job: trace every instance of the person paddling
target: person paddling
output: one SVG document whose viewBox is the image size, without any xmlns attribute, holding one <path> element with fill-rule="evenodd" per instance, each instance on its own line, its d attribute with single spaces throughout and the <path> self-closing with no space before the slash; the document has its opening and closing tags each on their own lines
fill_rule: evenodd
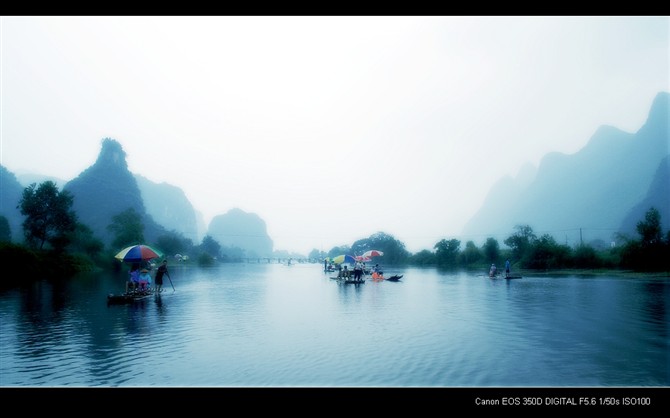
<svg viewBox="0 0 670 418">
<path fill-rule="evenodd" d="M 157 272 L 155 278 L 155 286 L 156 292 L 162 292 L 163 277 L 166 273 L 169 278 L 170 276 L 167 267 L 167 259 L 164 259 L 159 267 L 158 266 Z"/>
</svg>

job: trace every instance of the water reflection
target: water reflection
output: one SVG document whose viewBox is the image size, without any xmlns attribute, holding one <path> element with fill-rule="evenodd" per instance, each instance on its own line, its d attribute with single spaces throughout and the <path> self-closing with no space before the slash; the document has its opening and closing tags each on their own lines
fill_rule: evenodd
<svg viewBox="0 0 670 418">
<path fill-rule="evenodd" d="M 494 280 L 472 273 L 411 268 L 400 271 L 405 277 L 399 282 L 367 281 L 363 284 L 341 284 L 323 272 L 321 265 L 295 265 L 241 264 L 205 269 L 176 266 L 170 271 L 175 289 L 168 285 L 161 294 L 127 305 L 106 305 L 107 294 L 121 292 L 125 276 L 114 273 L 83 276 L 67 282 L 40 282 L 26 288 L 0 293 L 0 336 L 4 345 L 0 357 L 0 384 L 4 386 L 513 386 L 650 386 L 668 385 L 668 305 L 670 289 L 666 280 L 605 277 L 531 277 L 518 280 Z"/>
<path fill-rule="evenodd" d="M 659 281 L 651 281 L 644 283 L 643 288 L 644 292 L 641 294 L 639 308 L 645 313 L 645 317 L 651 324 L 658 325 L 663 332 L 662 335 L 668 337 L 668 327 L 670 323 L 670 319 L 668 309 L 668 301 L 670 301 L 670 287 L 667 282 Z"/>
</svg>

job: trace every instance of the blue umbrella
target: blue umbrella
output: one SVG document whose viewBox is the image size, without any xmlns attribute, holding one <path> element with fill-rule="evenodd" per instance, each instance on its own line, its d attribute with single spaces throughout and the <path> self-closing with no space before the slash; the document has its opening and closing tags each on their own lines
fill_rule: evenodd
<svg viewBox="0 0 670 418">
<path fill-rule="evenodd" d="M 353 256 L 349 255 L 341 255 L 337 256 L 332 259 L 333 263 L 338 264 L 346 263 L 350 263 L 352 264 L 356 262 L 355 258 Z"/>
</svg>

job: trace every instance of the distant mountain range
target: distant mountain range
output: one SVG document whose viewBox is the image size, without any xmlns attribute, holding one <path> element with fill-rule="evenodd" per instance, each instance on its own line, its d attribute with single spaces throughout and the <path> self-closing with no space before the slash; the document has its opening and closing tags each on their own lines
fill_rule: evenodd
<svg viewBox="0 0 670 418">
<path fill-rule="evenodd" d="M 22 196 L 24 188 L 13 173 L 9 172 L 4 166 L 0 165 L 0 215 L 6 218 L 10 227 L 11 239 L 14 242 L 23 242 L 22 222 L 24 218 L 17 207 Z"/>
<path fill-rule="evenodd" d="M 175 231 L 198 245 L 206 233 L 214 237 L 236 237 L 234 241 L 218 242 L 223 245 L 234 246 L 244 251 L 248 257 L 272 256 L 272 241 L 267 234 L 264 221 L 255 215 L 236 210 L 217 217 L 205 232 L 202 215 L 196 211 L 181 189 L 165 183 L 157 184 L 139 175 L 130 173 L 126 161 L 126 155 L 118 141 L 106 137 L 102 142 L 101 151 L 95 163 L 75 178 L 67 182 L 58 179 L 35 176 L 25 176 L 24 181 L 39 183 L 50 180 L 63 185 L 62 189 L 74 195 L 73 210 L 77 213 L 78 221 L 90 227 L 94 234 L 108 246 L 115 237 L 107 228 L 114 216 L 130 208 L 140 214 L 145 228 L 144 235 L 147 242 L 154 242 L 163 234 L 169 231 Z M 13 242 L 23 242 L 22 229 L 23 216 L 16 207 L 21 198 L 23 190 L 28 184 L 21 184 L 15 175 L 0 165 L 0 182 L 2 189 L 0 196 L 0 214 L 8 218 Z"/>
<path fill-rule="evenodd" d="M 229 247 L 237 247 L 245 250 L 247 257 L 261 257 L 269 255 L 273 253 L 273 241 L 268 235 L 265 221 L 255 214 L 245 212 L 238 208 L 234 208 L 224 214 L 215 216 L 210 222 L 208 230 L 208 234 L 221 245 Z"/>
<path fill-rule="evenodd" d="M 481 208 L 464 227 L 462 235 L 475 241 L 493 237 L 500 240 L 513 234 L 517 225 L 529 225 L 537 235 L 550 234 L 558 241 L 572 246 L 581 242 L 608 245 L 617 240 L 617 233 L 624 233 L 633 238 L 637 238 L 636 225 L 652 205 L 660 211 L 663 230 L 667 230 L 670 225 L 668 158 L 670 151 L 670 139 L 668 133 L 670 123 L 669 92 L 658 93 L 654 100 L 646 122 L 636 133 L 631 134 L 609 126 L 599 128 L 585 147 L 575 154 L 550 153 L 543 158 L 538 168 L 525 167 L 516 178 L 506 177 L 494 185 Z"/>
<path fill-rule="evenodd" d="M 167 183 L 155 183 L 136 173 L 135 178 L 146 208 L 147 213 L 151 215 L 156 222 L 180 233 L 186 238 L 191 239 L 195 245 L 200 242 L 206 231 L 206 227 L 202 214 L 196 211 L 186 196 L 182 189 Z"/>
<path fill-rule="evenodd" d="M 546 155 L 537 168 L 529 164 L 521 168 L 516 178 L 504 177 L 493 186 L 481 208 L 463 228 L 464 239 L 482 243 L 490 236 L 501 242 L 515 232 L 516 225 L 529 225 L 537 235 L 550 234 L 559 242 L 573 245 L 583 242 L 598 246 L 609 246 L 620 232 L 636 239 L 636 225 L 651 206 L 660 210 L 663 232 L 670 226 L 670 139 L 668 133 L 670 122 L 670 93 L 662 92 L 654 100 L 646 123 L 633 135 L 609 126 L 601 126 L 582 150 L 574 154 L 551 153 Z M 143 216 L 146 237 L 150 242 L 166 231 L 175 231 L 198 244 L 206 233 L 222 245 L 242 249 L 251 257 L 271 256 L 274 241 L 267 235 L 266 223 L 258 216 L 235 209 L 214 218 L 206 228 L 201 214 L 195 210 L 180 188 L 164 183 L 154 183 L 139 174 L 129 173 L 122 145 L 113 139 L 104 138 L 96 163 L 68 182 L 50 177 L 24 174 L 18 177 L 0 165 L 0 214 L 8 218 L 13 241 L 22 242 L 22 216 L 16 207 L 27 184 L 51 180 L 75 196 L 74 208 L 81 222 L 89 226 L 106 245 L 113 239 L 107 228 L 113 216 L 131 207 Z"/>
</svg>

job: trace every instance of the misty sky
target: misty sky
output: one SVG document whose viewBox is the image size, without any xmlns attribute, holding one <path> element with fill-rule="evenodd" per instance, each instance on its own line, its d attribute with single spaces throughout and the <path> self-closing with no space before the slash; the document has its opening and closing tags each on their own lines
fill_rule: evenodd
<svg viewBox="0 0 670 418">
<path fill-rule="evenodd" d="M 525 164 L 538 165 L 546 152 L 576 153 L 602 124 L 634 133 L 643 125 L 656 93 L 670 90 L 670 18 L 666 17 L 317 17 L 4 17 L 0 17 L 1 164 L 16 174 L 31 172 L 71 180 L 96 161 L 104 137 L 116 138 L 126 152 L 130 171 L 156 182 L 166 182 L 181 188 L 206 221 L 235 207 L 261 216 L 277 249 L 307 253 L 314 248 L 326 251 L 383 230 L 403 242 L 411 253 L 432 248 L 440 239 L 480 240 L 460 233 L 495 183 L 505 175 L 515 176 Z"/>
</svg>

